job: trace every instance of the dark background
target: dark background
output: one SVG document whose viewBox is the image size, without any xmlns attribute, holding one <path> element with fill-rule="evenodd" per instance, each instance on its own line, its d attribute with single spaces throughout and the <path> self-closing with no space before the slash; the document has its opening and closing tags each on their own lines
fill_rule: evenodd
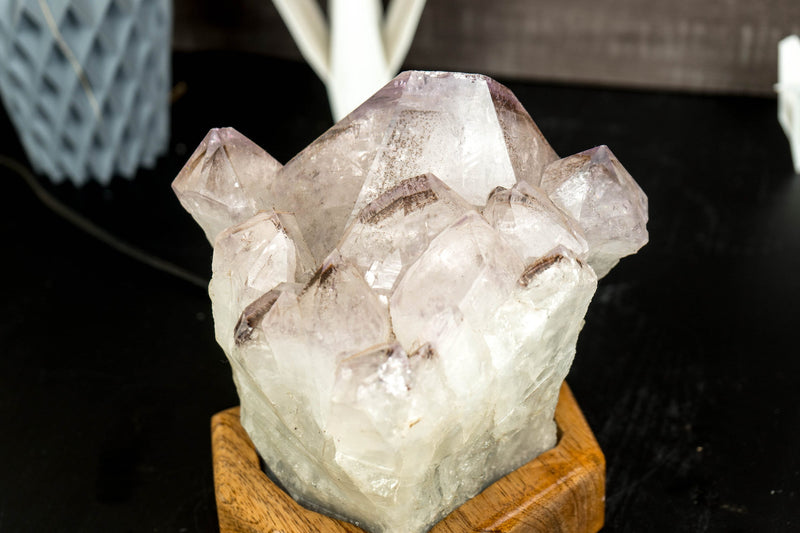
<svg viewBox="0 0 800 533">
<path fill-rule="evenodd" d="M 599 84 L 606 86 L 699 91 L 720 93 L 774 95 L 778 41 L 787 35 L 800 34 L 800 3 L 795 0 L 482 0 L 427 0 L 405 63 L 412 67 L 491 74 L 501 78 Z M 272 1 L 226 0 L 222 10 L 218 0 L 174 0 L 175 16 L 174 47 L 182 51 L 219 49 L 254 52 L 287 59 L 300 59 L 300 54 Z M 325 8 L 328 0 L 317 0 Z"/>
<path fill-rule="evenodd" d="M 800 328 L 800 179 L 792 173 L 788 145 L 778 125 L 775 99 L 616 90 L 508 82 L 558 153 L 565 155 L 607 143 L 650 197 L 650 243 L 635 256 L 625 259 L 602 281 L 589 310 L 569 382 L 607 458 L 607 532 L 795 531 L 800 527 L 800 450 L 797 333 Z M 0 166 L 3 188 L 0 212 L 0 458 L 0 530 L 4 532 L 195 532 L 217 530 L 210 452 L 209 417 L 238 402 L 227 363 L 215 340 L 206 290 L 128 258 L 73 226 L 41 203 L 17 173 Z M 207 278 L 212 252 L 202 233 L 174 198 L 169 184 L 210 127 L 232 125 L 284 162 L 331 125 L 324 88 L 305 64 L 236 52 L 176 53 L 173 80 L 186 90 L 172 105 L 172 138 L 167 155 L 129 181 L 116 177 L 108 187 L 41 184 L 56 198 L 123 240 Z M 0 116 L 1 153 L 28 164 L 7 117 Z"/>
</svg>

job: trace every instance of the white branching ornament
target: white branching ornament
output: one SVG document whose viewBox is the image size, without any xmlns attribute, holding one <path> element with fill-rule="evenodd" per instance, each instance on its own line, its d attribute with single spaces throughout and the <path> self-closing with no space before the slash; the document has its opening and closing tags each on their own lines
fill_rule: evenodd
<svg viewBox="0 0 800 533">
<path fill-rule="evenodd" d="M 779 68 L 778 83 L 776 87 L 778 94 L 778 115 L 779 121 L 789 139 L 795 172 L 800 174 L 800 37 L 795 35 L 784 38 L 779 44 Z"/>
<path fill-rule="evenodd" d="M 384 14 L 381 0 L 330 0 L 328 4 L 329 22 L 316 0 L 272 0 L 303 56 L 326 86 L 334 119 L 338 121 L 389 81 L 397 72 L 408 51 L 426 0 L 391 0 Z"/>
</svg>

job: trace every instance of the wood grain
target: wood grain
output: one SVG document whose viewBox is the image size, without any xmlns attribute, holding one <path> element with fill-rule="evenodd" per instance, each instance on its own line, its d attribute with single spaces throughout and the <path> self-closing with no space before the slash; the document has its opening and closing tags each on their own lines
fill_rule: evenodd
<svg viewBox="0 0 800 533">
<path fill-rule="evenodd" d="M 430 533 L 452 533 L 470 531 L 505 533 L 542 532 L 596 533 L 602 526 L 604 519 L 605 459 L 566 382 L 562 387 L 555 417 L 561 436 L 556 447 L 492 484 L 481 493 L 455 510 L 432 529 Z M 258 456 L 252 443 L 239 422 L 239 407 L 217 413 L 212 419 L 212 448 L 217 507 L 221 533 L 237 533 L 362 532 L 359 527 L 304 509 L 268 479 L 260 468 Z"/>
</svg>

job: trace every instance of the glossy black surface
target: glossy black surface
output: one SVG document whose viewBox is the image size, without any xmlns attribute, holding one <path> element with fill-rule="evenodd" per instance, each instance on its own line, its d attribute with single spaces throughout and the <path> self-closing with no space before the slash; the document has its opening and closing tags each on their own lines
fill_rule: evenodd
<svg viewBox="0 0 800 533">
<path fill-rule="evenodd" d="M 778 126 L 774 99 L 645 93 L 508 83 L 558 152 L 564 155 L 607 143 L 650 197 L 650 243 L 637 256 L 625 260 L 601 283 L 588 314 L 569 381 L 608 461 L 607 532 L 792 531 L 800 528 L 799 352 L 796 340 L 800 322 L 800 179 L 792 174 L 787 142 Z M 17 175 L 2 166 L 0 282 L 0 532 L 216 531 L 217 527 L 211 473 L 209 421 L 212 414 L 237 403 L 229 368 L 214 339 L 208 298 L 204 290 L 128 258 L 64 221 L 43 205 Z M 117 178 L 108 186 L 45 185 L 57 198 L 122 239 L 208 278 L 211 247 L 169 190 L 171 181 L 210 126 L 234 126 L 284 162 L 329 127 L 325 90 L 306 66 L 253 56 L 207 53 L 175 56 L 175 82 L 185 82 L 186 93 L 173 104 L 173 133 L 169 152 L 153 170 L 142 171 L 132 182 Z M 26 161 L 7 117 L 0 117 L 1 154 Z"/>
</svg>

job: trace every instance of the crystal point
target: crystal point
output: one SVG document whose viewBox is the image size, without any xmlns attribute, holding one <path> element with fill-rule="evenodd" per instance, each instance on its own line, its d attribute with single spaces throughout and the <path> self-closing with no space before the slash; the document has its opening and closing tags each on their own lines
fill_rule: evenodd
<svg viewBox="0 0 800 533">
<path fill-rule="evenodd" d="M 532 184 L 538 184 L 542 171 L 547 164 L 556 161 L 558 157 L 528 113 L 509 89 L 492 79 L 486 78 L 498 118 L 501 126 L 506 147 L 518 182 L 526 182 Z"/>
<path fill-rule="evenodd" d="M 540 184 L 556 205 L 577 220 L 583 229 L 590 248 L 588 262 L 601 278 L 623 257 L 634 253 L 647 242 L 648 201 L 644 193 L 607 146 L 600 146 L 557 161 L 546 167 Z"/>
<path fill-rule="evenodd" d="M 300 221 L 303 234 L 317 236 L 309 245 L 318 262 L 332 250 L 345 228 L 368 204 L 403 180 L 425 173 L 434 174 L 468 202 L 477 206 L 483 205 L 489 193 L 498 185 L 510 187 L 519 179 L 532 179 L 540 173 L 543 166 L 558 158 L 510 90 L 482 75 L 436 72 L 407 72 L 401 74 L 290 161 L 279 173 L 273 193 L 275 208 L 308 214 Z"/>
<path fill-rule="evenodd" d="M 232 128 L 214 128 L 208 133 L 174 181 L 172 186 L 182 205 L 195 219 L 205 232 L 211 244 L 222 230 L 234 224 L 242 222 L 262 209 L 268 208 L 269 201 L 266 195 L 266 186 L 282 166 L 260 147 Z"/>
</svg>

